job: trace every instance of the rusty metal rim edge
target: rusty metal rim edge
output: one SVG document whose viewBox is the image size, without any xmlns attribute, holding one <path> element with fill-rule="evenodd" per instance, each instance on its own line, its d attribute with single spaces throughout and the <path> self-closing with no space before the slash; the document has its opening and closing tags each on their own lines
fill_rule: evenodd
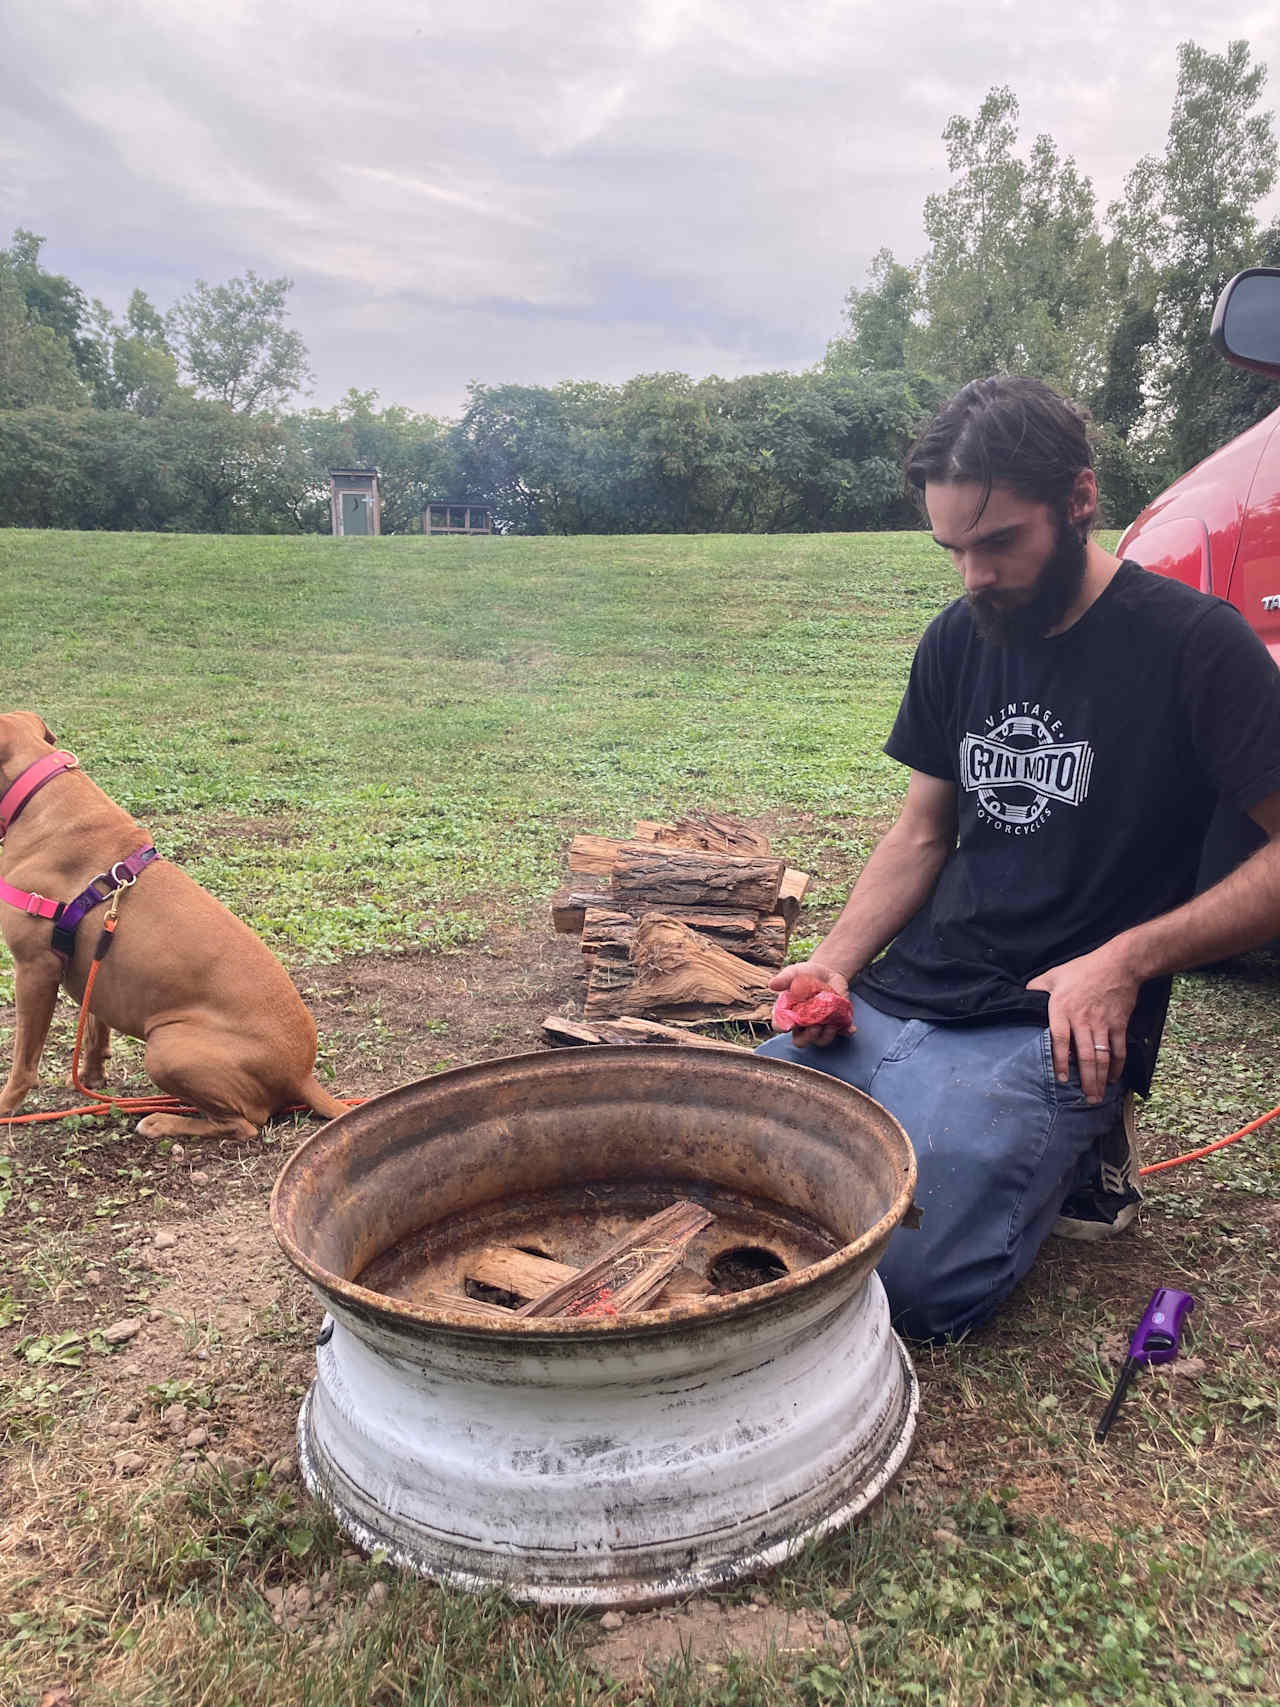
<svg viewBox="0 0 1280 1707">
<path fill-rule="evenodd" d="M 336 1121 L 330 1121 L 302 1141 L 285 1161 L 274 1184 L 269 1205 L 270 1225 L 288 1261 L 316 1287 L 341 1299 L 358 1313 L 370 1315 L 393 1326 L 408 1324 L 441 1329 L 465 1338 L 580 1339 L 648 1337 L 671 1326 L 688 1326 L 753 1313 L 794 1292 L 811 1290 L 851 1266 L 884 1234 L 899 1223 L 911 1205 L 918 1176 L 911 1140 L 894 1116 L 864 1093 L 846 1084 L 843 1091 L 869 1103 L 902 1135 L 908 1163 L 903 1183 L 889 1210 L 858 1239 L 799 1272 L 742 1293 L 659 1310 L 637 1311 L 622 1323 L 551 1317 L 485 1321 L 477 1317 L 427 1309 L 369 1290 L 330 1272 L 306 1255 L 282 1225 L 279 1201 L 291 1170 Z M 500 1065 L 554 1061 L 577 1052 L 567 1048 L 496 1058 L 448 1070 L 427 1081 L 433 1085 L 464 1077 L 478 1077 Z M 672 1045 L 589 1046 L 593 1059 L 618 1058 L 636 1061 L 646 1055 L 670 1052 Z M 807 1074 L 838 1083 L 816 1069 L 753 1055 L 755 1062 L 768 1062 L 770 1071 Z M 398 1086 L 360 1103 L 352 1115 L 401 1096 L 409 1086 Z"/>
<path fill-rule="evenodd" d="M 804 1547 L 851 1523 L 882 1500 L 911 1452 L 918 1418 L 920 1393 L 915 1367 L 899 1336 L 893 1335 L 905 1386 L 899 1430 L 879 1467 L 854 1496 L 798 1534 L 754 1552 L 747 1551 L 702 1573 L 691 1572 L 659 1582 L 640 1582 L 637 1596 L 608 1592 L 625 1586 L 626 1579 L 603 1578 L 580 1585 L 516 1584 L 457 1570 L 427 1570 L 421 1558 L 404 1548 L 393 1545 L 329 1496 L 327 1479 L 313 1454 L 308 1419 L 315 1383 L 308 1388 L 296 1425 L 299 1464 L 307 1491 L 329 1511 L 345 1534 L 368 1554 L 380 1553 L 391 1564 L 460 1591 L 473 1593 L 495 1590 L 525 1604 L 578 1609 L 612 1605 L 640 1611 L 724 1586 L 781 1565 Z"/>
</svg>

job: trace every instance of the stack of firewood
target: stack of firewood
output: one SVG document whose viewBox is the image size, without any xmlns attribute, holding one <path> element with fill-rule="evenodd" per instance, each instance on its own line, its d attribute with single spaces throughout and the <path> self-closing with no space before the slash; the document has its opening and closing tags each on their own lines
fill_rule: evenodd
<svg viewBox="0 0 1280 1707">
<path fill-rule="evenodd" d="M 586 1026 L 627 1016 L 677 1023 L 768 1020 L 774 1000 L 768 981 L 785 960 L 789 938 L 811 878 L 772 856 L 767 838 L 739 821 L 710 813 L 666 823 L 640 822 L 629 841 L 581 834 L 572 841 L 569 865 L 574 884 L 554 897 L 551 916 L 557 932 L 579 932 L 588 981 L 583 1017 Z"/>
</svg>

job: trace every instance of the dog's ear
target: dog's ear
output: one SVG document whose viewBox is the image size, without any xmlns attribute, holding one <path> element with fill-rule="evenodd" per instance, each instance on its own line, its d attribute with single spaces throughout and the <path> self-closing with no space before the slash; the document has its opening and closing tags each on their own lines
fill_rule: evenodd
<svg viewBox="0 0 1280 1707">
<path fill-rule="evenodd" d="M 14 714 L 22 719 L 30 727 L 35 735 L 46 743 L 56 747 L 58 741 L 40 715 L 31 711 L 23 711 Z"/>
<path fill-rule="evenodd" d="M 38 713 L 27 711 L 17 711 L 0 715 L 0 751 L 6 755 L 22 742 L 24 735 L 27 740 L 34 738 L 56 747 L 58 741 Z"/>
</svg>

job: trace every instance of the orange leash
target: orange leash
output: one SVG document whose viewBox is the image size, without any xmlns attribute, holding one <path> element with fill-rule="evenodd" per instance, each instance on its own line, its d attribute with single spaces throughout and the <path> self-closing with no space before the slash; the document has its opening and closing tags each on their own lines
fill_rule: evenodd
<svg viewBox="0 0 1280 1707">
<path fill-rule="evenodd" d="M 80 1005 L 71 1069 L 72 1085 L 78 1092 L 94 1100 L 86 1105 L 67 1109 L 23 1115 L 0 1116 L 0 1122 L 7 1126 L 52 1122 L 85 1115 L 106 1115 L 117 1111 L 125 1114 L 170 1113 L 197 1114 L 198 1110 L 176 1098 L 159 1093 L 146 1097 L 118 1097 L 98 1092 L 83 1084 L 80 1078 L 80 1059 L 91 995 L 101 963 L 110 947 L 112 935 L 117 927 L 120 900 L 125 891 L 124 886 L 114 893 L 92 961 Z M 356 1106 L 361 1099 L 354 1099 L 348 1106 Z M 302 1109 L 307 1105 L 298 1104 L 291 1107 Z"/>
<path fill-rule="evenodd" d="M 103 922 L 103 930 L 90 967 L 80 1007 L 71 1068 L 72 1085 L 78 1092 L 94 1100 L 86 1109 L 65 1111 L 59 1117 L 78 1112 L 107 1113 L 114 1109 L 124 1113 L 178 1112 L 195 1113 L 195 1109 L 175 1098 L 161 1094 L 148 1097 L 120 1098 L 97 1092 L 81 1082 L 79 1068 L 83 1037 L 90 1010 L 90 998 L 99 969 L 111 944 L 112 935 L 117 927 L 119 902 L 124 890 L 116 890 L 112 898 L 112 904 Z M 17 1120 L 42 1118 L 37 1116 L 27 1116 Z"/>
</svg>

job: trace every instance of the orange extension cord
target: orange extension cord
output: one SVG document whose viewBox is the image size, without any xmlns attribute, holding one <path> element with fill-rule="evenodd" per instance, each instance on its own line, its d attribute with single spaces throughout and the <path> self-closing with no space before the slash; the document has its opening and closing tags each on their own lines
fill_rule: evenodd
<svg viewBox="0 0 1280 1707">
<path fill-rule="evenodd" d="M 114 1111 L 130 1114 L 164 1112 L 194 1114 L 198 1111 L 178 1099 L 162 1095 L 152 1097 L 118 1098 L 94 1091 L 80 1082 L 79 1064 L 83 1035 L 89 1011 L 90 997 L 102 957 L 99 953 L 92 962 L 80 1008 L 71 1071 L 72 1087 L 94 1100 L 90 1104 L 72 1109 L 25 1115 L 0 1116 L 8 1125 L 29 1124 L 56 1121 L 79 1115 L 104 1114 Z M 1280 1105 L 1230 1135 L 1194 1151 L 1140 1168 L 1139 1175 L 1143 1177 L 1201 1159 L 1240 1140 L 1280 1116 Z M 117 923 L 116 914 L 109 914 L 104 923 L 105 933 L 113 933 Z M 357 1106 L 362 1099 L 351 1099 L 347 1106 Z"/>
<path fill-rule="evenodd" d="M 1194 1151 L 1139 1168 L 1139 1176 L 1148 1176 L 1185 1163 L 1196 1161 L 1216 1151 L 1235 1143 L 1280 1116 L 1280 1104 L 1267 1113 L 1262 1115 L 1232 1134 Z"/>
</svg>

